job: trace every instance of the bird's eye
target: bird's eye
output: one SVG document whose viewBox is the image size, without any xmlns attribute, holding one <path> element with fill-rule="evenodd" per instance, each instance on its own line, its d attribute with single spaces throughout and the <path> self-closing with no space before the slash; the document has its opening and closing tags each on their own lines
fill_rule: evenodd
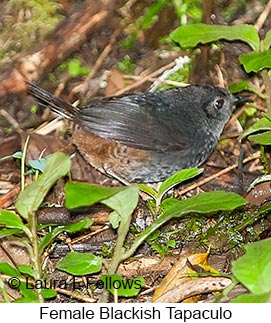
<svg viewBox="0 0 271 323">
<path fill-rule="evenodd" d="M 220 98 L 218 100 L 217 98 L 214 102 L 214 107 L 219 110 L 223 107 L 224 103 L 224 99 Z"/>
</svg>

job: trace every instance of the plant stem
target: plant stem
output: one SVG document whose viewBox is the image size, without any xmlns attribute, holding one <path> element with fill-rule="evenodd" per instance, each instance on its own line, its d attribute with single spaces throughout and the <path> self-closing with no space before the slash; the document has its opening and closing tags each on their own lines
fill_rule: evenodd
<svg viewBox="0 0 271 323">
<path fill-rule="evenodd" d="M 121 221 L 118 230 L 118 236 L 114 250 L 114 252 L 111 263 L 109 264 L 107 274 L 110 275 L 114 274 L 117 270 L 119 264 L 123 259 L 124 252 L 123 249 L 124 242 L 128 233 L 132 217 L 132 214 Z M 108 291 L 104 290 L 103 294 L 102 294 L 100 302 L 108 302 L 108 299 L 109 295 Z"/>
<path fill-rule="evenodd" d="M 23 191 L 25 186 L 25 164 L 27 148 L 29 141 L 30 137 L 28 136 L 27 136 L 24 146 L 22 155 L 21 164 L 21 191 Z"/>
<path fill-rule="evenodd" d="M 270 167 L 268 159 L 266 155 L 264 146 L 262 145 L 260 145 L 261 160 L 264 167 L 264 173 L 266 174 L 270 174 Z"/>
<path fill-rule="evenodd" d="M 35 213 L 30 213 L 29 216 L 28 220 L 30 228 L 31 234 L 31 243 L 33 250 L 33 257 L 31 257 L 32 264 L 36 274 L 35 280 L 41 280 L 42 278 L 41 259 L 39 251 L 39 246 L 37 232 L 37 218 Z M 40 287 L 37 291 L 39 302 L 44 302 L 44 300 L 41 293 Z"/>
<path fill-rule="evenodd" d="M 265 86 L 266 96 L 267 109 L 269 114 L 271 113 L 271 81 L 269 75 L 269 71 L 265 69 L 265 70 L 262 71 L 262 75 L 263 81 Z"/>
</svg>

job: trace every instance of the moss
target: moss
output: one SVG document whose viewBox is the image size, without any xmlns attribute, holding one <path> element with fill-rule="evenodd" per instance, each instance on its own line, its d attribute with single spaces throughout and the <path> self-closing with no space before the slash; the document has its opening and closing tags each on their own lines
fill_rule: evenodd
<svg viewBox="0 0 271 323">
<path fill-rule="evenodd" d="M 60 13 L 61 6 L 58 1 L 50 0 L 46 1 L 36 0 L 7 0 L 0 7 L 1 10 L 0 17 L 1 24 L 0 29 L 1 34 L 0 43 L 1 43 L 0 50 L 0 61 L 5 63 L 14 57 L 18 53 L 27 49 L 35 42 L 41 41 L 47 33 L 51 32 L 59 23 L 62 17 Z"/>
</svg>

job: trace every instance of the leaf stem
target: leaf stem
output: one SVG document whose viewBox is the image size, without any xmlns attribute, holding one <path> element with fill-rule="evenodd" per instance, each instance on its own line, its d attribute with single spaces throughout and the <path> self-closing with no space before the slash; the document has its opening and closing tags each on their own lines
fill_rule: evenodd
<svg viewBox="0 0 271 323">
<path fill-rule="evenodd" d="M 29 142 L 30 136 L 27 136 L 24 146 L 22 155 L 21 164 L 21 191 L 23 191 L 25 186 L 25 164 L 27 148 Z"/>
</svg>

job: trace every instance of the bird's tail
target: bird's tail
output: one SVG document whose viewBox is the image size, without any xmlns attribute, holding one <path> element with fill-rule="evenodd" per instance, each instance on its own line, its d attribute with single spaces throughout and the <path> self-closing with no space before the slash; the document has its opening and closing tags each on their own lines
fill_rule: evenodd
<svg viewBox="0 0 271 323">
<path fill-rule="evenodd" d="M 26 83 L 28 90 L 28 94 L 29 94 L 36 98 L 40 104 L 46 107 L 49 107 L 51 111 L 52 111 L 59 115 L 64 117 L 65 118 L 72 120 L 77 112 L 78 112 L 78 109 L 67 102 L 56 96 L 33 84 L 29 82 L 26 82 Z"/>
</svg>

